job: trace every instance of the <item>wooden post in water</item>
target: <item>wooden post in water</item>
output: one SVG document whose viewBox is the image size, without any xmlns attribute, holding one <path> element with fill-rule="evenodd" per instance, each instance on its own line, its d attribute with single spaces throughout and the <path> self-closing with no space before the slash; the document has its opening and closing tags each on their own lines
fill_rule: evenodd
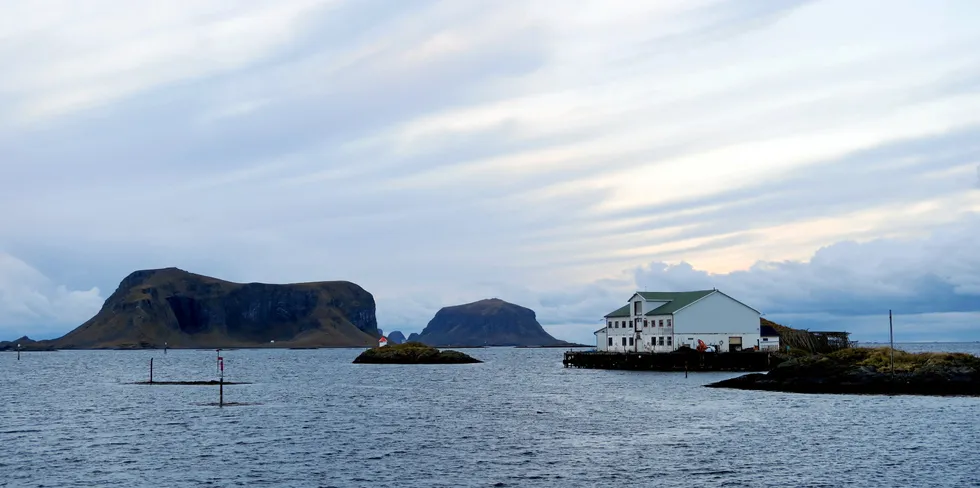
<svg viewBox="0 0 980 488">
<path fill-rule="evenodd" d="M 17 359 L 19 362 L 20 358 L 21 350 L 21 345 L 19 344 L 17 344 Z"/>
<path fill-rule="evenodd" d="M 150 361 L 150 366 L 149 383 L 153 383 L 153 358 L 151 358 Z"/>
<path fill-rule="evenodd" d="M 220 356 L 218 356 L 219 380 L 219 407 L 223 407 L 223 358 Z"/>
<path fill-rule="evenodd" d="M 685 360 L 685 378 L 688 378 L 688 362 L 689 361 Z"/>
<path fill-rule="evenodd" d="M 891 374 L 894 374 L 894 346 L 893 325 L 892 310 L 889 310 L 889 318 L 890 340 L 890 362 Z"/>
</svg>

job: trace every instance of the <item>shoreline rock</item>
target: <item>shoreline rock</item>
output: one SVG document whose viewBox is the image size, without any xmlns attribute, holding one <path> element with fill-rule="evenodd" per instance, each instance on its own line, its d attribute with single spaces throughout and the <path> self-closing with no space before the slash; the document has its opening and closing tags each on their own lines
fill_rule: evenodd
<svg viewBox="0 0 980 488">
<path fill-rule="evenodd" d="M 980 358 L 965 353 L 922 353 L 914 354 L 895 350 L 895 373 L 890 370 L 890 350 L 886 348 L 852 348 L 825 355 L 816 355 L 793 359 L 785 362 L 766 374 L 751 374 L 707 385 L 706 387 L 798 393 L 831 394 L 961 396 L 980 396 Z"/>
</svg>

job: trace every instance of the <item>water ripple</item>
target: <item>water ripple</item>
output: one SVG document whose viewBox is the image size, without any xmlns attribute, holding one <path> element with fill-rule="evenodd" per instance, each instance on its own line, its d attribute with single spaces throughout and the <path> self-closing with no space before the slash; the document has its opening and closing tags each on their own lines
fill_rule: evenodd
<svg viewBox="0 0 980 488">
<path fill-rule="evenodd" d="M 194 386 L 147 387 L 125 384 L 144 380 L 149 358 L 154 357 L 155 380 L 211 380 L 214 374 L 214 351 L 70 351 L 24 354 L 21 361 L 0 353 L 0 384 L 5 396 L 0 408 L 0 486 L 168 486 L 422 487 L 707 486 L 804 486 L 978 486 L 980 399 L 962 398 L 821 396 L 708 389 L 700 386 L 732 375 L 711 373 L 694 375 L 562 369 L 560 350 L 482 349 L 470 352 L 486 362 L 478 365 L 436 366 L 351 365 L 358 350 L 241 350 L 224 352 L 228 379 L 253 383 L 225 387 L 225 400 L 239 404 L 235 408 L 216 409 L 217 388 Z"/>
</svg>

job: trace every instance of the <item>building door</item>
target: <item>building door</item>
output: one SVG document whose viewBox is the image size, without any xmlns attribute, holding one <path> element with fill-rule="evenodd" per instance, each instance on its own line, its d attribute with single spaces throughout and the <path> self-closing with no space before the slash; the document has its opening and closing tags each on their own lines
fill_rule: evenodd
<svg viewBox="0 0 980 488">
<path fill-rule="evenodd" d="M 742 336 L 729 336 L 729 352 L 737 352 L 742 350 Z"/>
</svg>

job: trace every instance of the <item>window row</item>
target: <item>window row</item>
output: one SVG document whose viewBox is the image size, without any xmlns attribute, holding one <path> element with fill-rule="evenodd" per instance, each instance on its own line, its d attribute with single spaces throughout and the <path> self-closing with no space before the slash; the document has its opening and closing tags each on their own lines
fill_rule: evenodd
<svg viewBox="0 0 980 488">
<path fill-rule="evenodd" d="M 657 346 L 672 346 L 672 336 L 663 336 L 659 337 L 651 337 L 650 345 Z M 621 337 L 622 346 L 634 346 L 634 337 Z M 609 336 L 608 341 L 608 346 L 614 346 L 614 338 Z"/>
<path fill-rule="evenodd" d="M 659 322 L 659 327 L 665 327 L 665 319 L 655 320 L 642 319 L 642 327 L 648 327 L 652 326 L 656 327 Z M 607 325 L 610 328 L 626 328 L 631 327 L 630 321 L 622 320 L 624 321 L 609 321 Z M 666 319 L 666 327 L 672 327 L 672 319 Z M 640 325 L 641 319 L 635 319 L 635 325 Z"/>
</svg>

